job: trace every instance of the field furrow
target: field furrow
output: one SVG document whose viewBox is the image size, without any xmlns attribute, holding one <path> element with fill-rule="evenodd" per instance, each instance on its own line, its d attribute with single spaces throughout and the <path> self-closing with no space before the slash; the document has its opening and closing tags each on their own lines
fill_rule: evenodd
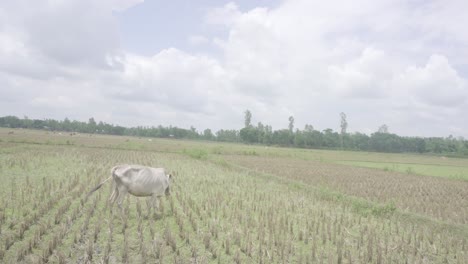
<svg viewBox="0 0 468 264">
<path fill-rule="evenodd" d="M 0 177 L 4 183 L 0 188 L 0 262 L 5 263 L 464 263 L 468 262 L 468 247 L 466 221 L 466 182 L 403 174 L 276 156 L 218 155 L 214 159 L 173 152 L 89 147 L 0 143 Z M 110 182 L 87 198 L 87 192 L 109 176 L 112 166 L 123 163 L 163 167 L 175 173 L 171 195 L 162 199 L 159 211 L 154 213 L 146 198 L 127 196 L 120 211 L 115 205 L 112 210 L 108 199 L 112 190 Z M 409 212 L 424 215 L 428 218 L 420 221 L 407 221 L 404 214 Z M 393 201 L 397 207 L 388 206 Z"/>
</svg>

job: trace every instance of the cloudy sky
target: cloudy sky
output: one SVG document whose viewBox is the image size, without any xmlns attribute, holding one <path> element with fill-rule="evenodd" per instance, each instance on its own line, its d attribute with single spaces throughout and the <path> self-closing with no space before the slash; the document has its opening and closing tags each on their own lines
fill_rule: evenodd
<svg viewBox="0 0 468 264">
<path fill-rule="evenodd" d="M 358 0 L 354 1 L 276 0 L 243 0 L 235 1 L 205 0 L 144 1 L 136 0 L 1 0 L 0 5 L 0 116 L 13 115 L 21 117 L 87 120 L 91 117 L 110 123 L 128 126 L 145 125 L 170 125 L 188 128 L 192 125 L 199 129 L 240 129 L 243 125 L 243 113 L 247 108 L 252 112 L 254 125 L 260 121 L 277 129 L 287 128 L 288 116 L 294 116 L 298 128 L 311 123 L 317 131 L 329 128 L 339 130 L 340 112 L 347 113 L 350 132 L 373 133 L 381 124 L 388 124 L 390 132 L 414 136 L 468 136 L 468 10 L 468 0 Z"/>
</svg>

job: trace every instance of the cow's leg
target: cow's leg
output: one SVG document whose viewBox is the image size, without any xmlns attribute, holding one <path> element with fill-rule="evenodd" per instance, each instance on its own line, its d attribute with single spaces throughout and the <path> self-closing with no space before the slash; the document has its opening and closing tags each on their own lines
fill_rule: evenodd
<svg viewBox="0 0 468 264">
<path fill-rule="evenodd" d="M 151 196 L 146 199 L 147 213 L 146 218 L 150 219 L 151 213 L 153 209 L 153 200 L 152 196 Z"/>
<path fill-rule="evenodd" d="M 161 201 L 160 197 L 156 197 L 155 200 L 155 210 L 157 210 L 157 212 L 161 212 L 160 211 L 161 205 L 160 207 Z"/>
<path fill-rule="evenodd" d="M 119 190 L 118 185 L 116 181 L 115 176 L 112 182 L 112 185 L 111 190 L 112 188 L 112 193 L 109 199 L 110 205 L 110 211 L 112 214 L 113 210 L 113 206 L 114 204 L 117 200 L 119 196 Z"/>
<path fill-rule="evenodd" d="M 121 213 L 122 221 L 123 219 L 124 211 L 122 205 L 122 203 L 128 191 L 125 187 L 122 186 L 121 188 L 118 188 L 117 203 Z"/>
<path fill-rule="evenodd" d="M 112 193 L 109 199 L 109 201 L 114 201 L 114 203 L 117 195 L 118 195 L 118 191 L 115 181 L 113 181 L 112 184 L 111 190 L 112 188 Z"/>
<path fill-rule="evenodd" d="M 151 197 L 151 201 L 154 209 L 154 214 L 157 215 L 155 214 L 159 213 L 160 204 L 160 200 L 158 196 L 155 194 L 154 193 Z"/>
<path fill-rule="evenodd" d="M 119 192 L 117 187 L 116 186 L 113 190 L 113 191 L 109 199 L 110 207 L 109 205 L 110 209 L 111 214 L 113 210 L 113 206 L 117 199 L 119 195 Z"/>
<path fill-rule="evenodd" d="M 117 188 L 117 199 L 116 197 L 117 203 L 119 208 L 121 209 L 122 208 L 121 204 L 122 205 L 123 200 L 125 197 L 128 191 L 124 186 L 120 186 L 122 187 Z"/>
</svg>

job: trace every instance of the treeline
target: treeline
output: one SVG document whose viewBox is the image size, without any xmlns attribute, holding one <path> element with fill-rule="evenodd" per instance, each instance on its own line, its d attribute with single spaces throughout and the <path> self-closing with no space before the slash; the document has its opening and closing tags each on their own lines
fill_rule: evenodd
<svg viewBox="0 0 468 264">
<path fill-rule="evenodd" d="M 141 126 L 129 128 L 100 121 L 96 122 L 94 118 L 90 118 L 87 122 L 83 122 L 74 120 L 72 121 L 66 118 L 63 121 L 51 119 L 40 120 L 40 119 L 19 118 L 15 116 L 0 117 L 0 127 L 15 128 L 35 129 L 51 131 L 59 131 L 96 134 L 123 135 L 143 137 L 171 138 L 184 139 L 191 139 L 214 140 L 233 142 L 240 142 L 239 133 L 237 130 L 220 130 L 214 135 L 210 129 L 206 129 L 201 133 L 197 132 L 194 127 L 187 129 L 170 126 L 168 127 L 159 126 L 155 127 L 145 127 Z"/>
<path fill-rule="evenodd" d="M 447 154 L 468 155 L 468 141 L 450 136 L 446 138 L 436 137 L 427 138 L 413 137 L 403 137 L 392 133 L 376 132 L 371 134 L 370 136 L 362 133 L 350 133 L 342 134 L 329 129 L 321 131 L 307 129 L 291 131 L 287 129 L 272 131 L 270 127 L 266 127 L 251 127 L 241 129 L 240 135 L 243 142 L 296 147 L 301 148 L 335 149 L 382 152 L 399 153 L 403 152 L 420 153 L 443 153 Z"/>
<path fill-rule="evenodd" d="M 142 137 L 150 137 L 205 140 L 228 142 L 242 142 L 250 144 L 257 144 L 283 146 L 302 148 L 334 149 L 400 153 L 402 152 L 423 153 L 450 154 L 468 156 L 468 141 L 461 138 L 455 138 L 451 136 L 445 138 L 439 137 L 432 137 L 428 138 L 399 136 L 388 132 L 388 127 L 384 125 L 376 132 L 369 135 L 361 133 L 346 133 L 347 126 L 346 117 L 342 112 L 341 128 L 340 132 L 327 129 L 320 131 L 316 130 L 310 125 L 306 125 L 303 130 L 294 129 L 294 118 L 290 116 L 288 129 L 273 130 L 271 126 L 264 125 L 260 122 L 255 126 L 251 124 L 251 112 L 246 111 L 244 128 L 237 130 L 220 130 L 214 133 L 209 129 L 199 132 L 194 128 L 187 129 L 170 126 L 145 127 L 141 126 L 128 128 L 103 122 L 97 122 L 91 117 L 88 122 L 72 121 L 66 118 L 62 121 L 50 119 L 40 120 L 10 116 L 0 117 L 0 127 L 36 129 L 55 131 L 135 136 Z"/>
</svg>

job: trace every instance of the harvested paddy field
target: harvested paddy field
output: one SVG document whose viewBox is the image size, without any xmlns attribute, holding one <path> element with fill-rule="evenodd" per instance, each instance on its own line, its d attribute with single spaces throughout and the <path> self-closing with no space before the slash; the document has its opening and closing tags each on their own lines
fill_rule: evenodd
<svg viewBox="0 0 468 264">
<path fill-rule="evenodd" d="M 466 181 L 355 167 L 336 164 L 328 152 L 265 148 L 231 144 L 213 144 L 198 142 L 83 135 L 75 136 L 38 132 L 21 131 L 11 135 L 1 134 L 0 149 L 0 177 L 3 183 L 0 187 L 0 262 L 5 263 L 468 263 L 467 190 Z M 120 217 L 117 209 L 110 213 L 108 200 L 111 190 L 110 182 L 88 198 L 87 193 L 100 182 L 109 177 L 111 167 L 123 163 L 163 167 L 175 172 L 172 195 L 162 200 L 162 207 L 156 215 L 148 215 L 149 206 L 146 199 L 128 196 L 124 202 L 124 218 Z"/>
<path fill-rule="evenodd" d="M 312 185 L 332 189 L 350 195 L 381 203 L 388 204 L 394 203 L 396 207 L 404 211 L 422 214 L 437 219 L 458 224 L 468 224 L 468 181 L 447 179 L 438 177 L 430 177 L 407 173 L 402 173 L 356 167 L 316 161 L 285 158 L 279 158 L 248 156 L 225 156 L 226 161 L 260 172 L 267 173 Z"/>
</svg>

